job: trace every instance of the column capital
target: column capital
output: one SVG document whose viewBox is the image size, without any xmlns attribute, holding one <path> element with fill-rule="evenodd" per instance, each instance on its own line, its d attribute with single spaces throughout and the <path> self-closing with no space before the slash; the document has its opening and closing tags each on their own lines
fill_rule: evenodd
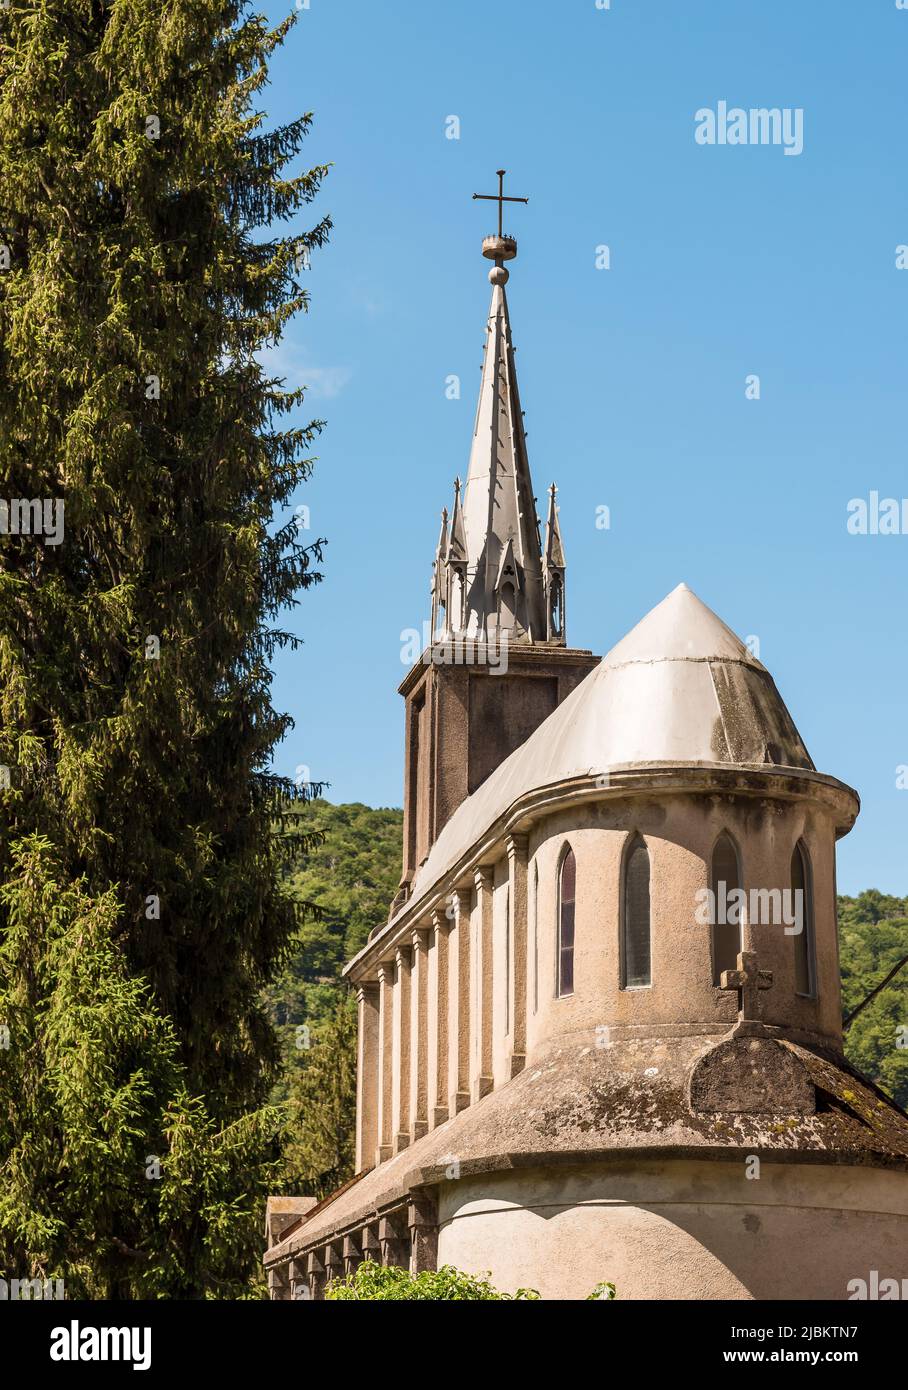
<svg viewBox="0 0 908 1390">
<path fill-rule="evenodd" d="M 477 866 L 474 871 L 474 884 L 477 892 L 491 889 L 493 881 L 494 871 L 494 864 L 489 863 Z"/>
<path fill-rule="evenodd" d="M 373 1002 L 380 991 L 380 980 L 375 980 L 361 981 L 356 987 L 356 997 L 359 1004 L 368 1001 Z"/>
<path fill-rule="evenodd" d="M 428 949 L 429 939 L 432 928 L 432 923 L 428 921 L 417 923 L 411 930 L 411 946 L 414 951 L 424 951 Z"/>
<path fill-rule="evenodd" d="M 454 914 L 454 921 L 458 920 L 462 913 L 469 912 L 470 908 L 469 899 L 472 893 L 472 884 L 460 884 L 451 891 L 450 898 Z"/>
<path fill-rule="evenodd" d="M 514 832 L 507 835 L 506 846 L 507 852 L 509 859 L 517 858 L 521 860 L 525 860 L 528 852 L 528 843 L 529 837 L 527 832 Z"/>
<path fill-rule="evenodd" d="M 448 933 L 453 925 L 452 919 L 447 916 L 446 911 L 442 908 L 435 908 L 432 912 L 432 927 L 434 931 Z"/>
</svg>

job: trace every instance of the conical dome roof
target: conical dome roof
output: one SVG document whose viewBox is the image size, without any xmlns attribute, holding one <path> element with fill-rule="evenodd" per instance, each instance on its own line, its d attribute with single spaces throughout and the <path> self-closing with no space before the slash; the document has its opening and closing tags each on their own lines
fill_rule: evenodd
<svg viewBox="0 0 908 1390">
<path fill-rule="evenodd" d="M 684 584 L 679 585 L 612 649 L 581 686 L 595 710 L 599 733 L 596 752 L 611 765 L 658 762 L 763 764 L 813 770 L 812 760 L 768 672 L 734 633 Z"/>
<path fill-rule="evenodd" d="M 760 766 L 815 770 L 811 758 L 768 672 L 741 641 L 685 584 L 681 584 L 633 628 L 545 721 L 454 813 L 413 881 L 413 895 L 426 888 L 488 830 L 499 815 L 526 793 L 579 776 L 599 776 L 618 769 L 665 765 Z"/>
</svg>

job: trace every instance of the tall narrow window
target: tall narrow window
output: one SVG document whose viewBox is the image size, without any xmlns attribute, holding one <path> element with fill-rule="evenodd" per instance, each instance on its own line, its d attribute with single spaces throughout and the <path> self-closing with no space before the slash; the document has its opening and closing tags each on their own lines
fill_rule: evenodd
<svg viewBox="0 0 908 1390">
<path fill-rule="evenodd" d="M 625 860 L 622 905 L 622 927 L 621 950 L 622 988 L 648 986 L 651 982 L 650 905 L 650 872 L 649 855 L 643 840 L 637 837 L 631 845 Z"/>
<path fill-rule="evenodd" d="M 711 927 L 712 939 L 713 985 L 720 985 L 722 971 L 736 969 L 738 953 L 742 950 L 743 921 L 739 891 L 741 887 L 738 857 L 735 846 L 729 835 L 723 832 L 714 846 L 711 865 L 712 917 Z"/>
<path fill-rule="evenodd" d="M 500 626 L 509 630 L 516 625 L 516 604 L 515 587 L 513 583 L 505 582 L 501 588 Z"/>
<path fill-rule="evenodd" d="M 812 874 L 809 856 L 803 841 L 799 841 L 794 849 L 791 862 L 792 912 L 800 929 L 793 937 L 795 958 L 795 989 L 798 994 L 811 997 L 816 995 Z"/>
<path fill-rule="evenodd" d="M 574 852 L 569 848 L 562 861 L 559 878 L 558 911 L 557 992 L 558 996 L 571 995 L 574 987 L 574 957 L 576 866 Z"/>
</svg>

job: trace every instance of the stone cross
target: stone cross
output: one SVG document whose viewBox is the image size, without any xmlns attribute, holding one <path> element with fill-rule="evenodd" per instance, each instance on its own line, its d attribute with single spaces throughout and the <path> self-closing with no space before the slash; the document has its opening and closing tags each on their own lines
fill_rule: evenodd
<svg viewBox="0 0 908 1390">
<path fill-rule="evenodd" d="M 720 987 L 724 990 L 739 990 L 739 1003 L 738 1022 L 733 1031 L 733 1035 L 759 1035 L 766 1032 L 760 1016 L 759 991 L 771 988 L 773 983 L 772 971 L 758 968 L 757 955 L 755 951 L 745 951 L 738 954 L 737 969 L 723 971 L 720 978 Z"/>
<path fill-rule="evenodd" d="M 508 201 L 528 203 L 528 198 L 508 196 L 503 194 L 503 180 L 506 170 L 496 170 L 499 181 L 499 192 L 493 195 L 473 194 L 473 199 L 498 201 L 498 237 L 503 238 L 502 224 L 503 202 Z"/>
</svg>

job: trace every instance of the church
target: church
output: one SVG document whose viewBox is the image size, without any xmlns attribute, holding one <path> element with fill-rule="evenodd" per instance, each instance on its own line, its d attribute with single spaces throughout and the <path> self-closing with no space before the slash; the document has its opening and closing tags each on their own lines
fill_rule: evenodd
<svg viewBox="0 0 908 1390">
<path fill-rule="evenodd" d="M 274 1197 L 268 1201 L 265 1264 L 272 1299 L 321 1299 L 327 1283 L 369 1259 L 418 1271 L 446 1265 L 489 1277 L 503 1292 L 531 1286 L 547 1299 L 583 1299 L 601 1280 L 615 1283 L 619 1299 L 849 1299 L 874 1276 L 900 1279 L 908 1273 L 908 1116 L 844 1059 L 836 908 L 835 843 L 855 825 L 857 792 L 815 767 L 768 670 L 716 615 L 682 582 L 603 657 L 568 645 L 566 563 L 554 484 L 548 492 L 544 535 L 531 482 L 506 291 L 517 242 L 502 231 L 503 177 L 499 174 L 498 233 L 483 240 L 492 292 L 468 473 L 443 518 L 432 571 L 430 643 L 399 687 L 405 704 L 403 873 L 390 914 L 344 971 L 358 998 L 356 1176 L 328 1198 Z"/>
</svg>

